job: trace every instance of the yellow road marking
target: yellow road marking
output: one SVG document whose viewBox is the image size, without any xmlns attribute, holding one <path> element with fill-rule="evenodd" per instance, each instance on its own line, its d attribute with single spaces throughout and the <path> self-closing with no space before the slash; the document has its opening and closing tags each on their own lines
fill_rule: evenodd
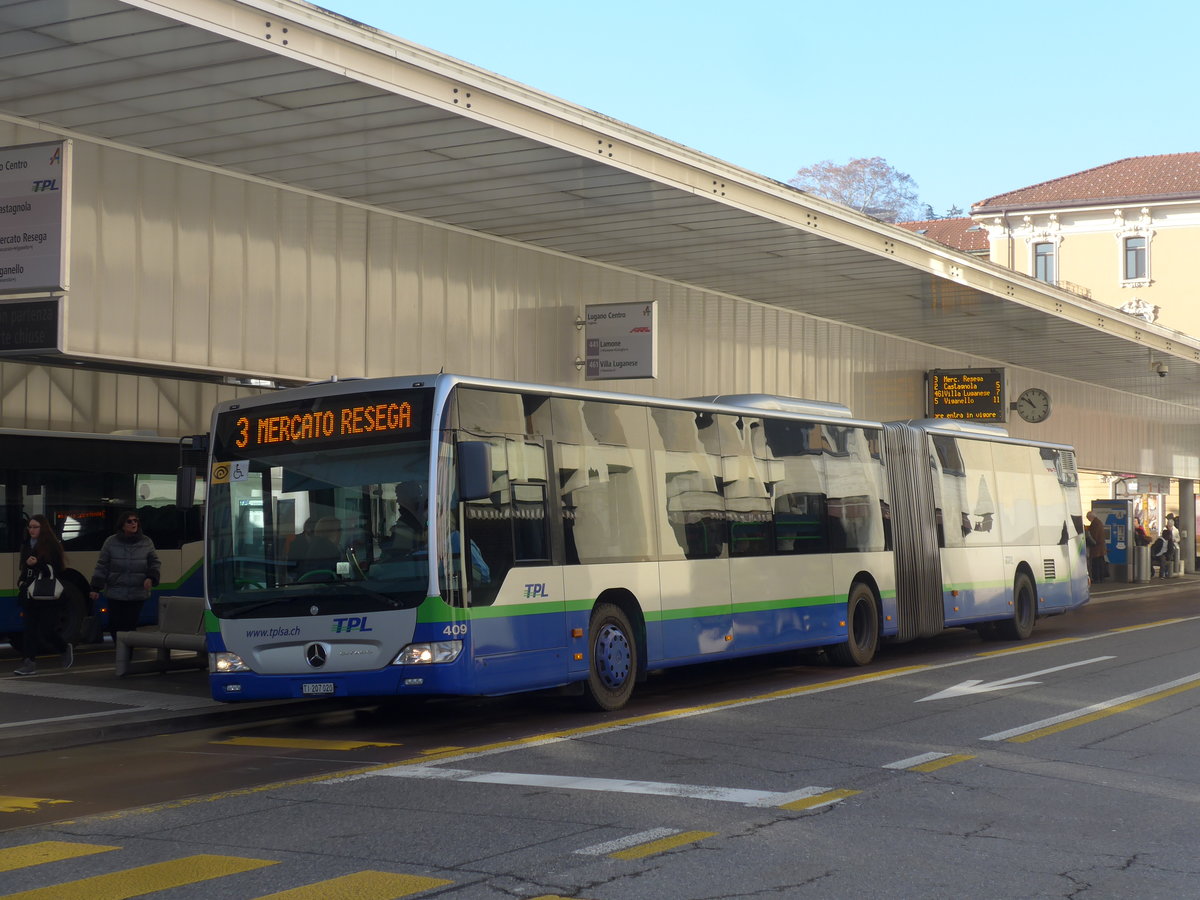
<svg viewBox="0 0 1200 900">
<path fill-rule="evenodd" d="M 1112 629 L 1113 633 L 1119 633 L 1135 631 L 1188 621 L 1188 619 L 1182 618 L 1174 618 L 1138 625 L 1121 627 Z"/>
<path fill-rule="evenodd" d="M 69 803 L 73 801 L 58 799 L 6 796 L 0 795 L 0 813 L 36 812 L 42 805 L 63 804 Z"/>
<path fill-rule="evenodd" d="M 801 810 L 829 804 L 862 792 L 856 790 L 840 789 L 825 792 L 811 797 L 804 798 L 781 805 L 780 808 L 792 810 Z"/>
<path fill-rule="evenodd" d="M 348 751 L 371 747 L 395 747 L 403 744 L 363 741 L 290 738 L 249 737 L 236 737 L 212 742 L 218 744 L 272 748 L 318 750 Z"/>
<path fill-rule="evenodd" d="M 125 900 L 143 895 L 277 864 L 276 861 L 202 854 L 124 870 L 15 894 L 6 895 L 5 900 Z"/>
<path fill-rule="evenodd" d="M 426 877 L 367 870 L 261 897 L 257 900 L 391 900 L 451 884 L 448 880 Z"/>
<path fill-rule="evenodd" d="M 642 858 L 669 850 L 679 846 L 700 841 L 716 835 L 716 832 L 692 831 L 677 834 L 609 854 L 610 857 L 627 860 Z"/>
<path fill-rule="evenodd" d="M 1092 635 L 1083 637 L 1065 638 L 1034 643 L 1021 644 L 1020 646 L 996 650 L 979 652 L 974 655 L 980 657 L 988 657 L 1008 655 L 1038 650 L 1051 647 L 1069 644 L 1091 639 Z"/>
<path fill-rule="evenodd" d="M 45 841 L 27 845 L 4 849 L 0 849 L 0 873 L 37 865 L 71 859 L 121 849 L 115 846 L 55 841 Z"/>
<path fill-rule="evenodd" d="M 1087 714 L 1033 731 L 1007 738 L 1008 742 L 1021 743 L 1028 742 L 1081 725 L 1097 721 L 1101 719 L 1145 705 L 1149 703 L 1200 687 L 1200 680 L 1187 684 L 1179 685 L 1169 689 Z"/>
<path fill-rule="evenodd" d="M 924 763 L 912 766 L 909 771 L 928 773 L 962 762 L 977 758 L 973 755 L 965 754 L 958 754 L 944 757 Z"/>
</svg>

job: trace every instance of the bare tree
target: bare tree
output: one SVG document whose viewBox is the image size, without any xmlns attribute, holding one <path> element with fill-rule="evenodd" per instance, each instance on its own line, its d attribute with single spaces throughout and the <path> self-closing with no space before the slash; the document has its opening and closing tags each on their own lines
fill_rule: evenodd
<svg viewBox="0 0 1200 900">
<path fill-rule="evenodd" d="M 917 184 L 910 175 L 897 170 L 881 157 L 851 159 L 846 165 L 827 160 L 799 170 L 788 183 L 800 189 L 845 205 L 887 222 L 905 221 L 917 218 L 921 209 L 917 196 Z"/>
</svg>

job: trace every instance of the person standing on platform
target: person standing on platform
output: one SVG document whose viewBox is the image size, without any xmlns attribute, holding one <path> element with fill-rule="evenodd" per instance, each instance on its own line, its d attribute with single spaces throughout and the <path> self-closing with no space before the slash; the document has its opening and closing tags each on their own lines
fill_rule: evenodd
<svg viewBox="0 0 1200 900">
<path fill-rule="evenodd" d="M 1175 525 L 1175 516 L 1167 514 L 1163 528 L 1162 535 L 1166 543 L 1162 578 L 1169 578 L 1174 575 L 1179 557 L 1179 531 Z"/>
<path fill-rule="evenodd" d="M 1085 531 L 1088 556 L 1088 570 L 1092 583 L 1099 583 L 1103 581 L 1105 576 L 1106 549 L 1105 528 L 1103 521 L 1093 511 L 1089 510 L 1086 515 L 1088 522 Z"/>
<path fill-rule="evenodd" d="M 116 533 L 108 537 L 103 544 L 91 582 L 91 598 L 96 601 L 103 590 L 108 608 L 109 632 L 115 644 L 117 632 L 136 629 L 145 603 L 153 587 L 159 583 L 161 564 L 152 540 L 140 530 L 140 520 L 136 513 L 128 512 L 121 515 Z"/>
<path fill-rule="evenodd" d="M 1167 541 L 1160 533 L 1152 542 L 1150 549 L 1151 564 L 1151 577 L 1167 577 Z"/>
<path fill-rule="evenodd" d="M 65 563 L 65 556 L 62 546 L 45 516 L 38 514 L 30 518 L 18 556 L 21 574 L 18 580 L 18 598 L 25 619 L 22 665 L 13 671 L 15 675 L 36 675 L 36 658 L 42 646 L 48 645 L 60 652 L 63 669 L 72 667 L 74 659 L 73 647 L 56 629 L 65 607 L 66 598 L 34 597 L 33 584 L 39 578 L 61 578 Z"/>
</svg>

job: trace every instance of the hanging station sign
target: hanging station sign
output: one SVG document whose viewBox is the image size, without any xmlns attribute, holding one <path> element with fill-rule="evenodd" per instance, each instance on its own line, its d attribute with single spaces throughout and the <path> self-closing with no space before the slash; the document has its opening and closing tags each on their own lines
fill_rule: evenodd
<svg viewBox="0 0 1200 900">
<path fill-rule="evenodd" d="M 0 148 L 0 294 L 29 293 L 66 290 L 68 286 L 67 260 L 69 193 L 69 140 Z"/>
<path fill-rule="evenodd" d="M 657 378 L 656 338 L 657 334 L 657 301 L 586 306 L 585 345 L 586 380 L 606 379 Z"/>
</svg>

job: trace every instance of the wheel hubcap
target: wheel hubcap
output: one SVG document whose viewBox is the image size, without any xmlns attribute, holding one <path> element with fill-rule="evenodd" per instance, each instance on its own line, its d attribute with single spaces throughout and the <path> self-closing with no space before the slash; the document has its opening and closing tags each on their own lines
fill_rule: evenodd
<svg viewBox="0 0 1200 900">
<path fill-rule="evenodd" d="M 605 686 L 611 689 L 618 688 L 624 684 L 630 675 L 632 657 L 630 644 L 627 637 L 622 630 L 611 624 L 605 624 L 600 630 L 596 639 L 594 655 L 597 673 Z"/>
</svg>

